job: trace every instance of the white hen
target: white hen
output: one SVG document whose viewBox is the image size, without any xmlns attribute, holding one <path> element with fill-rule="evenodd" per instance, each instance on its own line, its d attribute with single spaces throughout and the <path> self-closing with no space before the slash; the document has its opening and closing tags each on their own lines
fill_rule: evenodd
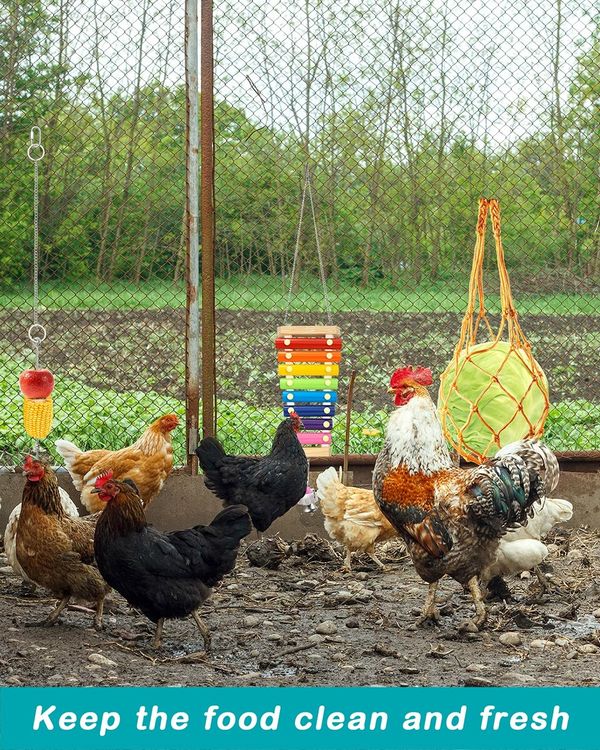
<svg viewBox="0 0 600 750">
<path fill-rule="evenodd" d="M 16 549 L 16 536 L 18 523 L 21 510 L 21 505 L 20 503 L 11 511 L 4 534 L 4 547 L 8 562 L 15 573 L 28 583 L 34 585 L 25 573 L 17 560 Z M 79 516 L 77 508 L 71 499 L 69 495 L 63 488 L 59 488 L 60 497 L 62 506 L 67 515 L 74 518 Z"/>
<path fill-rule="evenodd" d="M 556 524 L 566 522 L 572 517 L 573 511 L 572 503 L 564 499 L 552 498 L 547 498 L 542 502 L 538 501 L 533 507 L 534 515 L 529 520 L 526 526 L 521 526 L 509 532 L 502 538 L 495 561 L 485 572 L 482 576 L 483 580 L 488 581 L 497 576 L 512 575 L 533 569 L 540 565 L 548 554 L 548 549 L 542 540 Z"/>
</svg>

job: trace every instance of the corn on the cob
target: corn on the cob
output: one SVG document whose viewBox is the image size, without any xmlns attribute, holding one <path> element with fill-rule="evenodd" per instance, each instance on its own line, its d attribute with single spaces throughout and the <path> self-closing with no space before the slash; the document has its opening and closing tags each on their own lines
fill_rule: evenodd
<svg viewBox="0 0 600 750">
<path fill-rule="evenodd" d="M 45 439 L 52 429 L 53 409 L 52 396 L 42 399 L 34 399 L 24 398 L 23 412 L 24 424 L 27 434 L 34 439 Z"/>
</svg>

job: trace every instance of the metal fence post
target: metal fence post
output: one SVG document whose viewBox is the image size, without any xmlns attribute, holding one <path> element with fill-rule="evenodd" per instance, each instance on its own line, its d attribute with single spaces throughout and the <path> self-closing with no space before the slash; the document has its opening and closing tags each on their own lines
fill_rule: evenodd
<svg viewBox="0 0 600 750">
<path fill-rule="evenodd" d="M 185 0 L 185 55 L 186 87 L 186 280 L 186 413 L 187 461 L 191 473 L 197 472 L 197 460 L 194 453 L 198 440 L 200 369 L 199 350 L 200 327 L 198 297 L 199 283 L 199 241 L 198 210 L 199 205 L 198 182 L 198 154 L 199 148 L 198 113 L 198 15 L 197 0 Z"/>
<path fill-rule="evenodd" d="M 215 249 L 214 244 L 215 232 L 214 177 L 214 87 L 213 26 L 213 0 L 200 0 L 201 5 L 201 197 L 202 269 L 202 431 L 204 436 L 214 435 L 216 430 L 216 342 L 215 313 Z"/>
</svg>

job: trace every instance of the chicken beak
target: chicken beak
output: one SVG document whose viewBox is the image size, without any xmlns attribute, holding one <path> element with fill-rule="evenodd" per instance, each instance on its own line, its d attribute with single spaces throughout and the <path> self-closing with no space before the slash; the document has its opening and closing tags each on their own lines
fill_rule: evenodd
<svg viewBox="0 0 600 750">
<path fill-rule="evenodd" d="M 395 394 L 397 390 L 396 388 L 388 387 L 387 392 L 387 393 L 394 394 Z"/>
<path fill-rule="evenodd" d="M 100 488 L 95 488 L 91 490 L 91 494 L 100 494 L 101 490 Z"/>
</svg>

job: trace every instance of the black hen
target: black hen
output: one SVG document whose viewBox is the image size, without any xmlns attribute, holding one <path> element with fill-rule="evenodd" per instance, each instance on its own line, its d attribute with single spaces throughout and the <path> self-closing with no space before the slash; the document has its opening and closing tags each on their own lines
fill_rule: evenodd
<svg viewBox="0 0 600 750">
<path fill-rule="evenodd" d="M 246 505 L 255 528 L 264 533 L 272 523 L 295 505 L 305 495 L 308 477 L 308 460 L 296 434 L 301 425 L 299 417 L 295 414 L 281 422 L 274 437 L 271 453 L 265 457 L 257 458 L 226 455 L 219 441 L 211 437 L 203 439 L 195 451 L 205 475 L 206 486 L 228 505 L 240 503 Z"/>
<path fill-rule="evenodd" d="M 96 490 L 101 500 L 107 503 L 97 522 L 94 541 L 95 555 L 98 567 L 106 581 L 134 607 L 138 609 L 157 625 L 153 646 L 159 647 L 164 618 L 182 618 L 192 614 L 203 637 L 206 650 L 210 647 L 210 633 L 195 611 L 209 595 L 212 587 L 234 568 L 240 542 L 252 529 L 246 507 L 234 504 L 220 512 L 208 526 L 199 525 L 187 530 L 163 533 L 146 523 L 142 504 L 135 484 L 129 480 L 121 481 L 113 480 L 110 474 L 99 477 L 96 483 Z"/>
</svg>

